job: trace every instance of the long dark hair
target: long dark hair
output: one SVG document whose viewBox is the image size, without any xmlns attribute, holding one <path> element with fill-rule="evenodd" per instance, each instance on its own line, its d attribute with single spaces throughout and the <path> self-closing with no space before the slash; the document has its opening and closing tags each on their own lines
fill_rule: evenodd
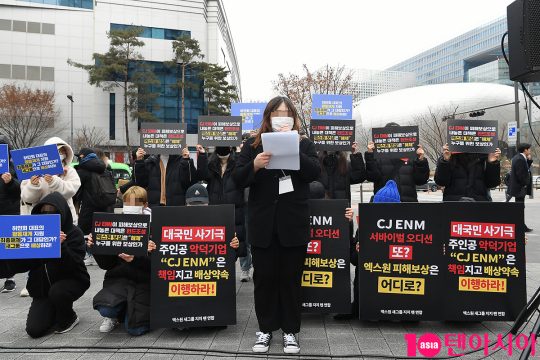
<svg viewBox="0 0 540 360">
<path fill-rule="evenodd" d="M 285 103 L 290 111 L 292 112 L 294 121 L 292 130 L 300 131 L 300 125 L 299 116 L 297 111 L 294 105 L 290 99 L 286 97 L 281 96 L 277 96 L 270 100 L 267 105 L 264 111 L 261 126 L 257 134 L 254 142 L 251 147 L 256 148 L 261 144 L 261 137 L 262 133 L 272 132 L 271 119 L 271 113 L 276 110 L 283 103 Z"/>
</svg>

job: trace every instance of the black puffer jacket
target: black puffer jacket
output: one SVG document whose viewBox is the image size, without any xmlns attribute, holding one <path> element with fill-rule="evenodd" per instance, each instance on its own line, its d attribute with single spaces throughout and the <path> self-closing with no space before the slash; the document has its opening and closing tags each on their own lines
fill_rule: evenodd
<svg viewBox="0 0 540 360">
<path fill-rule="evenodd" d="M 335 153 L 324 155 L 321 162 L 321 175 L 318 181 L 323 184 L 327 197 L 331 199 L 347 199 L 349 202 L 351 198 L 350 185 L 360 183 L 366 180 L 366 170 L 363 158 L 361 153 L 351 154 L 350 159 L 347 163 L 347 175 L 343 176 L 338 169 L 338 159 Z"/>
<path fill-rule="evenodd" d="M 93 306 L 95 310 L 99 306 L 114 307 L 124 302 L 128 302 L 126 311 L 129 321 L 128 327 L 133 328 L 143 326 L 149 326 L 150 322 L 150 273 L 151 271 L 150 258 L 145 256 L 141 257 L 135 257 L 133 261 L 128 263 L 116 256 L 104 255 L 93 255 L 100 268 L 106 270 L 102 289 L 93 297 Z"/>
<path fill-rule="evenodd" d="M 374 183 L 374 194 L 390 180 L 394 180 L 398 186 L 401 202 L 418 202 L 416 186 L 425 184 L 428 180 L 430 171 L 427 159 L 419 160 L 418 158 L 414 160 L 404 161 L 400 159 L 375 159 L 374 153 L 366 152 L 365 155 L 367 176 L 367 180 Z"/>
<path fill-rule="evenodd" d="M 165 183 L 166 185 L 166 205 L 171 206 L 181 206 L 185 205 L 185 194 L 188 188 L 192 185 L 207 178 L 207 157 L 206 153 L 199 153 L 198 160 L 198 165 L 196 169 L 192 159 L 185 159 L 178 155 L 170 155 L 167 163 Z M 135 164 L 135 177 L 136 185 L 140 186 L 146 189 L 148 193 L 148 201 L 151 208 L 160 205 L 161 185 L 161 180 L 160 157 L 153 155 L 144 160 L 137 160 Z"/>
<path fill-rule="evenodd" d="M 53 206 L 60 211 L 61 219 L 61 230 L 68 236 L 61 246 L 61 258 L 57 259 L 41 259 L 0 261 L 0 278 L 11 277 L 15 274 L 29 271 L 29 276 L 27 284 L 27 288 L 31 297 L 36 298 L 40 298 L 47 297 L 50 289 L 51 285 L 60 280 L 71 279 L 78 281 L 82 287 L 89 288 L 90 284 L 90 277 L 84 264 L 85 248 L 85 243 L 82 232 L 73 222 L 70 209 L 65 199 L 57 192 L 53 192 L 42 199 L 32 210 L 32 214 L 39 214 L 43 205 L 47 204 Z"/>
<path fill-rule="evenodd" d="M 220 160 L 216 155 L 212 155 L 208 165 L 208 178 L 206 179 L 208 183 L 207 189 L 209 197 L 209 201 L 210 205 L 235 204 L 235 229 L 240 245 L 236 252 L 237 257 L 241 257 L 246 256 L 245 237 L 246 237 L 244 209 L 244 191 L 238 188 L 233 178 L 233 172 L 235 168 L 235 160 L 231 157 L 229 158 L 225 172 L 222 178 L 221 173 L 221 165 Z"/>
<path fill-rule="evenodd" d="M 12 162 L 10 160 L 9 165 L 9 172 L 12 176 L 12 180 L 7 184 L 0 178 L 0 215 L 20 215 L 20 183 L 18 179 Z"/>
<path fill-rule="evenodd" d="M 472 198 L 477 201 L 491 201 L 488 190 L 500 184 L 500 161 L 490 162 L 487 161 L 487 155 L 475 154 L 464 154 L 454 154 L 448 162 L 441 157 L 438 161 L 435 177 L 435 182 L 440 186 L 444 186 L 443 201 L 459 201 L 464 197 Z"/>
<path fill-rule="evenodd" d="M 106 208 L 97 208 L 92 201 L 96 190 L 92 188 L 92 178 L 93 174 L 103 174 L 106 170 L 107 172 L 105 163 L 100 159 L 95 158 L 79 164 L 74 167 L 76 169 L 81 181 L 81 185 L 75 197 L 81 204 L 79 216 L 78 224 L 85 235 L 91 233 L 92 223 L 93 212 L 112 212 L 114 205 Z M 114 180 L 111 173 L 110 178 L 112 183 L 114 184 Z"/>
</svg>

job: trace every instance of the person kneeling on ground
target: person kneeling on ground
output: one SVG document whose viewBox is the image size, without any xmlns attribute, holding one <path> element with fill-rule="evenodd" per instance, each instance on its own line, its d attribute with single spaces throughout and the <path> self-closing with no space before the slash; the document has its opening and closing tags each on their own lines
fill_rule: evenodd
<svg viewBox="0 0 540 360">
<path fill-rule="evenodd" d="M 96 294 L 93 300 L 93 308 L 99 312 L 104 319 L 100 327 L 100 332 L 105 333 L 111 332 L 122 320 L 127 332 L 133 336 L 140 336 L 150 331 L 150 282 L 151 264 L 149 256 L 135 256 L 122 253 L 118 255 L 93 255 L 100 268 L 106 271 L 103 283 L 103 289 Z M 146 189 L 136 186 L 132 186 L 123 194 L 123 214 L 151 214 L 148 204 Z M 148 243 L 148 254 L 157 249 L 155 244 L 151 239 Z M 91 233 L 87 238 L 87 245 L 90 250 L 94 243 Z"/>
<path fill-rule="evenodd" d="M 38 338 L 44 336 L 53 328 L 58 335 L 72 330 L 79 322 L 79 318 L 73 309 L 73 303 L 81 297 L 90 286 L 90 277 L 84 264 L 85 244 L 82 231 L 74 225 L 70 209 L 67 202 L 59 192 L 53 192 L 42 199 L 32 210 L 32 215 L 59 214 L 61 218 L 61 231 L 60 235 L 61 249 L 61 257 L 56 259 L 0 260 L 0 277 L 10 277 L 17 273 L 23 273 L 29 271 L 29 277 L 27 285 L 28 292 L 33 299 L 28 314 L 26 326 L 26 331 L 31 338 Z"/>
</svg>

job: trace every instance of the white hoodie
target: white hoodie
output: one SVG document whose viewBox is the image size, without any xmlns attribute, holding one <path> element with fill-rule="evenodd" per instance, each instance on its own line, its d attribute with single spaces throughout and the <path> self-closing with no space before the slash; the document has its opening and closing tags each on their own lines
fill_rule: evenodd
<svg viewBox="0 0 540 360">
<path fill-rule="evenodd" d="M 58 137 L 52 137 L 45 142 L 44 145 L 56 144 L 59 148 L 64 147 L 66 151 L 66 157 L 63 162 L 64 168 L 64 174 L 53 176 L 53 181 L 49 185 L 42 176 L 37 186 L 31 184 L 30 180 L 23 180 L 21 184 L 21 215 L 30 214 L 34 204 L 36 204 L 47 195 L 53 192 L 58 192 L 66 199 L 72 214 L 74 224 L 77 224 L 78 217 L 74 206 L 72 198 L 77 192 L 81 185 L 80 179 L 75 169 L 69 165 L 73 160 L 74 154 L 70 145 Z"/>
</svg>

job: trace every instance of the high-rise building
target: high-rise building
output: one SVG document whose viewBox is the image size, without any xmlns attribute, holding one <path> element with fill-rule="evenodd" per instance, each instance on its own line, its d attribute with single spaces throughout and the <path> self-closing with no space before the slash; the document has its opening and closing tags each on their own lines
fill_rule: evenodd
<svg viewBox="0 0 540 360">
<path fill-rule="evenodd" d="M 160 94 L 156 101 L 160 109 L 153 112 L 161 122 L 179 122 L 178 91 L 171 86 L 175 81 L 174 72 L 163 63 L 173 58 L 172 41 L 182 34 L 198 40 L 206 61 L 226 67 L 230 72 L 229 80 L 236 88 L 241 99 L 240 74 L 232 36 L 224 8 L 221 0 L 193 0 L 187 1 L 167 0 L 155 1 L 133 0 L 119 1 L 97 0 L 0 0 L 0 84 L 11 83 L 55 91 L 55 103 L 59 110 L 58 133 L 68 139 L 70 123 L 70 102 L 66 95 L 73 95 L 73 120 L 75 130 L 84 126 L 92 127 L 106 134 L 110 147 L 119 149 L 126 144 L 123 116 L 123 92 L 119 87 L 110 93 L 88 84 L 88 72 L 68 65 L 67 59 L 91 65 L 93 53 L 106 53 L 109 47 L 108 31 L 133 26 L 141 27 L 143 31 L 140 39 L 146 44 L 140 50 L 145 62 L 151 65 L 161 84 L 153 88 Z M 189 133 L 196 131 L 197 117 L 204 113 L 204 95 L 202 89 L 186 90 L 185 115 Z M 137 121 L 129 121 L 131 144 L 138 144 Z"/>
<path fill-rule="evenodd" d="M 495 83 L 513 85 L 509 78 L 508 66 L 504 59 L 501 47 L 501 40 L 507 29 L 507 20 L 505 16 L 476 28 L 391 67 L 387 70 L 412 72 L 416 74 L 417 86 L 423 85 L 447 83 L 476 82 Z M 536 94 L 540 94 L 540 84 L 532 84 L 531 91 Z M 506 37 L 505 42 L 506 50 L 508 43 Z"/>
<path fill-rule="evenodd" d="M 357 101 L 381 94 L 393 91 L 416 86 L 416 80 L 414 72 L 388 71 L 361 69 L 355 69 L 352 84 L 352 95 L 355 95 Z"/>
</svg>

